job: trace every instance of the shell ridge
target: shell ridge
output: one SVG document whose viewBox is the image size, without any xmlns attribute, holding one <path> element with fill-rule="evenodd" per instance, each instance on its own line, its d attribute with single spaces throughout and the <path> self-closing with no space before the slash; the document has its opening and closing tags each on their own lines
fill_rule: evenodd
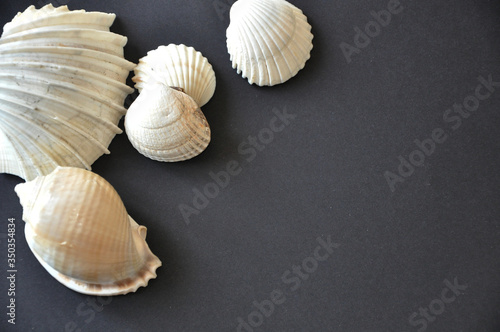
<svg viewBox="0 0 500 332">
<path fill-rule="evenodd" d="M 113 80 L 121 83 L 125 75 L 125 69 L 109 62 L 99 61 L 77 55 L 72 56 L 73 61 L 71 61 L 65 56 L 59 55 L 55 53 L 51 53 L 50 59 L 45 58 L 45 59 L 29 57 L 29 55 L 25 53 L 19 53 L 17 54 L 6 54 L 0 55 L 0 65 L 5 66 L 3 65 L 20 64 L 26 62 L 34 64 L 59 64 L 65 66 L 70 66 L 87 70 L 94 73 L 103 74 Z"/>
<path fill-rule="evenodd" d="M 123 56 L 123 49 L 117 46 L 112 49 L 103 48 L 103 42 L 99 41 L 95 42 L 90 40 L 86 40 L 88 44 L 81 44 L 81 39 L 73 38 L 68 39 L 64 38 L 52 38 L 45 41 L 39 41 L 33 42 L 32 46 L 64 47 L 86 49 L 92 50 L 105 53 L 116 56 Z M 26 42 L 23 40 L 11 42 L 7 44 L 0 44 L 0 52 L 13 48 L 17 48 Z"/>
<path fill-rule="evenodd" d="M 262 84 L 262 81 L 267 82 L 271 82 L 272 75 L 271 74 L 271 69 L 268 62 L 269 59 L 273 61 L 276 65 L 278 67 L 277 61 L 275 57 L 268 56 L 267 52 L 270 48 L 266 37 L 268 34 L 266 30 L 273 27 L 264 26 L 260 24 L 258 19 L 254 19 L 253 22 L 249 20 L 247 23 L 250 23 L 253 31 L 257 32 L 260 38 L 254 38 L 258 45 L 259 53 L 255 52 L 256 55 L 257 67 L 259 74 L 258 76 L 261 77 L 259 84 Z M 263 32 L 259 27 L 265 28 Z"/>
<path fill-rule="evenodd" d="M 247 71 L 250 73 L 243 76 L 248 78 L 249 83 L 254 83 L 256 74 L 255 73 L 255 69 L 254 64 L 249 57 L 243 57 L 243 55 L 240 55 L 241 57 L 238 62 L 234 63 L 238 71 L 239 72 L 243 73 Z M 241 33 L 241 40 L 245 48 L 249 52 L 256 53 L 254 46 L 251 40 L 252 38 L 248 30 L 249 29 L 239 29 Z M 239 62 L 241 66 L 237 64 Z M 245 25 L 241 28 L 246 27 Z"/>
<path fill-rule="evenodd" d="M 54 28 L 49 30 L 38 30 L 34 29 L 17 33 L 0 39 L 0 45 L 4 45 L 17 42 L 31 40 L 40 41 L 51 40 L 56 37 L 65 40 L 73 40 L 77 37 L 82 42 L 88 43 L 88 45 L 94 45 L 97 43 L 102 43 L 98 46 L 102 46 L 104 50 L 109 49 L 109 51 L 117 50 L 117 52 L 125 46 L 127 42 L 127 37 L 108 31 L 103 31 L 92 29 L 86 29 L 82 28 L 76 29 L 66 29 Z"/>
<path fill-rule="evenodd" d="M 29 52 L 40 54 L 42 53 L 49 54 L 53 53 L 58 54 L 65 54 L 74 55 L 75 53 L 80 56 L 104 62 L 105 63 L 110 63 L 123 68 L 128 71 L 123 76 L 127 77 L 130 70 L 134 69 L 135 64 L 125 59 L 118 56 L 107 53 L 89 49 L 66 47 L 33 46 L 24 46 L 17 48 L 8 48 L 0 51 L 0 55 L 7 54 Z"/>
<path fill-rule="evenodd" d="M 99 77 L 99 75 L 95 73 L 82 68 L 74 67 L 63 65 L 57 65 L 49 63 L 35 62 L 23 61 L 22 63 L 10 64 L 0 63 L 0 69 L 5 68 L 9 69 L 0 73 L 0 76 L 9 76 L 7 74 L 9 70 L 16 71 L 21 71 L 32 72 L 34 76 L 39 72 L 47 73 L 56 77 L 63 77 L 76 78 L 82 81 L 96 80 L 93 82 L 88 84 L 94 84 L 103 85 L 102 89 L 98 89 L 97 91 L 109 90 L 114 89 L 118 90 L 117 93 L 122 93 L 115 99 L 120 99 L 133 92 L 134 90 L 130 87 L 116 80 L 111 79 L 107 77 Z M 31 77 L 25 74 L 23 72 L 23 77 Z"/>
<path fill-rule="evenodd" d="M 90 25 L 98 27 L 100 29 L 109 31 L 109 28 L 115 20 L 115 15 L 101 12 L 86 12 L 83 16 L 81 11 L 70 11 L 66 12 L 61 12 L 48 16 L 41 17 L 25 22 L 20 23 L 14 26 L 4 28 L 5 35 L 10 35 L 20 31 L 27 30 L 34 27 L 44 26 L 51 23 L 55 25 L 61 25 L 65 23 L 69 23 L 77 25 L 89 26 Z"/>
<path fill-rule="evenodd" d="M 77 158 L 86 169 L 90 169 L 90 165 L 85 160 L 75 149 L 75 148 L 69 145 L 67 141 L 62 141 L 57 139 L 53 132 L 36 121 L 31 121 L 19 115 L 12 116 L 23 122 L 31 124 L 31 129 L 38 129 L 38 131 L 43 133 L 52 143 L 47 146 L 46 148 L 42 149 L 43 145 L 40 144 L 44 141 L 37 137 L 32 137 L 33 141 L 40 143 L 39 147 L 41 152 L 48 156 L 52 146 L 55 145 L 62 147 L 77 157 Z M 11 120 L 11 126 L 15 126 L 19 131 L 20 127 L 12 121 Z M 5 108 L 2 117 L 3 119 L 5 115 L 12 115 L 9 113 L 5 113 Z"/>
<path fill-rule="evenodd" d="M 20 153 L 18 157 L 22 158 L 18 161 L 25 161 L 24 165 L 30 165 L 31 167 L 30 171 L 26 171 L 26 175 L 33 175 L 35 176 L 43 173 L 44 168 L 47 162 L 53 166 L 57 165 L 56 164 L 53 158 L 46 154 L 46 150 L 39 145 L 32 144 L 33 140 L 28 136 L 24 135 L 20 136 L 15 136 L 11 134 L 11 141 L 17 142 L 16 147 L 17 145 L 16 151 Z M 30 145 L 38 152 L 34 158 L 32 149 L 27 147 L 26 143 L 31 143 Z M 15 130 L 19 130 L 18 126 L 14 123 L 10 123 L 10 127 Z M 24 143 L 20 138 L 25 136 L 27 139 Z M 34 161 L 44 160 L 39 162 Z M 3 132 L 6 132 L 5 128 Z M 3 116 L 0 117 L 4 118 Z"/>
<path fill-rule="evenodd" d="M 81 103 L 76 103 L 72 100 L 66 101 L 62 101 L 58 99 L 45 94 L 34 91 L 29 91 L 29 92 L 22 90 L 22 88 L 15 86 L 5 86 L 0 83 L 0 90 L 9 90 L 18 92 L 22 92 L 29 95 L 36 97 L 40 99 L 46 99 L 55 102 L 63 103 L 64 105 L 85 113 L 86 114 L 93 117 L 97 120 L 110 126 L 120 131 L 122 130 L 115 125 L 115 121 L 112 122 L 110 119 L 106 120 L 97 115 L 93 113 L 90 113 L 83 108 Z M 116 111 L 113 107 L 115 105 L 106 105 L 110 110 Z M 123 108 L 118 110 L 117 113 L 124 113 L 127 111 Z M 87 97 L 89 96 L 84 96 L 90 101 L 100 101 Z M 107 112 L 106 115 L 114 115 L 110 112 Z M 49 87 L 47 85 L 47 90 Z M 116 124 L 118 121 L 116 119 Z"/>
<path fill-rule="evenodd" d="M 273 79 L 274 75 L 272 74 L 273 68 L 269 67 L 268 61 L 270 60 L 274 63 L 274 67 L 281 80 L 284 75 L 282 73 L 284 69 L 281 66 L 279 60 L 282 59 L 285 61 L 288 70 L 291 71 L 291 67 L 281 53 L 278 58 L 277 56 L 272 56 L 273 52 L 271 51 L 273 47 L 269 44 L 274 44 L 275 48 L 278 50 L 282 49 L 275 39 L 280 39 L 283 43 L 287 43 L 281 38 L 281 36 L 277 29 L 280 23 L 279 20 L 274 20 L 275 24 L 273 25 L 264 24 L 258 20 L 255 21 L 260 23 L 259 24 L 260 29 L 256 29 L 259 33 L 266 45 L 268 52 L 264 52 L 264 57 L 267 69 L 267 80 L 268 84 L 272 85 L 274 84 Z"/>
<path fill-rule="evenodd" d="M 69 129 L 69 130 L 74 132 L 78 135 L 83 138 L 89 138 L 90 142 L 92 143 L 100 150 L 105 154 L 110 154 L 109 150 L 98 140 L 93 136 L 86 133 L 81 129 L 75 126 L 71 123 L 60 118 L 50 118 L 49 115 L 43 114 L 42 112 L 38 112 L 34 109 L 25 105 L 20 104 L 14 100 L 8 100 L 3 97 L 0 101 L 0 105 L 4 102 L 11 103 L 23 108 L 33 114 L 46 119 L 46 122 L 51 119 Z M 17 118 L 22 121 L 25 121 L 24 117 L 20 115 L 25 113 L 18 113 L 15 111 L 10 112 L 4 108 L 3 111 L 8 113 L 13 117 Z M 38 123 L 36 127 L 41 127 Z M 38 109 L 39 111 L 42 109 Z"/>
<path fill-rule="evenodd" d="M 8 135 L 8 129 L 0 123 L 0 165 L 0 171 L 19 176 L 22 178 L 25 178 L 29 171 L 27 166 L 19 161 L 26 159 L 21 156 L 22 151 L 15 147 L 19 146 L 19 142 L 15 142 L 15 136 L 11 135 Z M 14 154 L 13 156 L 6 153 L 8 151 Z M 12 147 L 9 150 L 8 146 Z"/>
</svg>

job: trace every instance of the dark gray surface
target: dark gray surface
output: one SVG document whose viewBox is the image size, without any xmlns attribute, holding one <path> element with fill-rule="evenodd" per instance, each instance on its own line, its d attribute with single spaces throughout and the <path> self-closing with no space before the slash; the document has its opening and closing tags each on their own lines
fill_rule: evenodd
<svg viewBox="0 0 500 332">
<path fill-rule="evenodd" d="M 374 19 L 369 12 L 387 9 L 389 0 L 331 1 L 291 1 L 305 12 L 313 28 L 314 48 L 304 70 L 285 84 L 269 88 L 252 87 L 232 69 L 225 43 L 229 1 L 123 1 L 69 0 L 70 9 L 96 10 L 118 14 L 112 30 L 127 36 L 126 58 L 135 62 L 149 50 L 171 43 L 191 45 L 208 57 L 217 75 L 216 95 L 203 109 L 212 130 L 212 142 L 205 152 L 191 161 L 169 164 L 150 161 L 135 151 L 124 134 L 117 136 L 110 146 L 111 155 L 101 157 L 92 167 L 115 187 L 132 217 L 148 228 L 148 244 L 163 262 L 156 279 L 136 293 L 95 302 L 96 298 L 75 293 L 58 283 L 38 263 L 24 241 L 22 209 L 12 188 L 23 180 L 11 175 L 0 174 L 0 272 L 7 276 L 7 219 L 16 218 L 17 241 L 16 326 L 7 323 L 5 312 L 0 322 L 1 331 L 62 331 L 76 327 L 84 331 L 237 331 L 238 320 L 256 319 L 257 331 L 500 331 L 499 164 L 500 86 L 459 126 L 456 117 L 445 123 L 446 110 L 474 94 L 480 76 L 500 82 L 500 2 L 467 0 L 419 1 L 401 0 L 402 11 L 348 63 L 339 46 L 344 42 L 354 46 L 355 27 L 363 27 Z M 242 170 L 186 225 L 178 206 L 192 203 L 195 188 L 201 190 L 212 181 L 209 172 L 219 173 L 234 159 Z M 440 127 L 448 138 L 437 144 L 433 153 L 392 191 L 383 175 L 387 171 L 398 173 L 399 155 L 407 160 L 416 147 L 414 140 L 426 140 Z M 237 147 L 269 126 L 274 108 L 297 116 L 249 162 L 250 152 L 240 153 Z M 295 265 L 312 264 L 318 236 L 336 243 L 326 260 L 318 262 L 299 284 L 292 271 Z M 2 3 L 1 24 L 35 1 L 10 0 Z M 276 296 L 279 304 L 259 322 L 253 302 L 264 303 Z M 0 279 L 0 304 L 4 309 L 8 303 L 6 277 Z M 448 292 L 449 283 L 463 285 Z"/>
</svg>

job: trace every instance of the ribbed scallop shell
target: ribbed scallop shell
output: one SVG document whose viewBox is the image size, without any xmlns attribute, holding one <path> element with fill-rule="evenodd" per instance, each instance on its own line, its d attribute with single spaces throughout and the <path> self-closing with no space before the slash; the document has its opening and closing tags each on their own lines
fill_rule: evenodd
<svg viewBox="0 0 500 332">
<path fill-rule="evenodd" d="M 140 93 L 149 80 L 160 81 L 172 87 L 182 88 L 187 94 L 193 98 L 200 107 L 204 105 L 210 100 L 214 93 L 216 85 L 216 79 L 215 74 L 211 65 L 203 55 L 192 47 L 188 47 L 182 44 L 180 45 L 171 44 L 167 46 L 160 46 L 155 50 L 149 51 L 145 57 L 141 58 L 138 65 L 134 70 L 135 76 L 131 79 L 136 82 L 135 86 Z"/>
<path fill-rule="evenodd" d="M 123 106 L 126 96 L 134 90 L 125 84 L 128 75 L 135 65 L 123 58 L 123 50 L 128 38 L 109 32 L 116 15 L 97 12 L 71 11 L 65 6 L 55 8 L 50 4 L 38 10 L 31 6 L 5 25 L 0 41 L 0 171 L 17 175 L 27 180 L 49 173 L 58 166 L 71 166 L 90 169 L 92 163 L 104 153 L 109 154 L 108 147 L 115 135 L 122 132 L 117 125 L 126 110 Z"/>
<path fill-rule="evenodd" d="M 313 46 L 312 41 L 311 27 L 302 11 L 285 0 L 238 0 L 232 6 L 230 12 L 230 24 L 226 32 L 228 50 L 233 67 L 251 84 L 255 83 L 260 86 L 270 86 L 283 83 L 295 75 L 304 67 L 306 62 L 310 57 L 310 52 Z"/>
<path fill-rule="evenodd" d="M 203 113 L 195 101 L 185 93 L 159 82 L 149 82 L 129 108 L 125 120 L 125 131 L 132 145 L 143 155 L 154 160 L 168 162 L 183 161 L 194 157 L 203 152 L 210 142 L 210 128 Z"/>
<path fill-rule="evenodd" d="M 26 223 L 25 234 L 28 245 L 38 260 L 50 274 L 67 287 L 83 294 L 107 296 L 134 292 L 141 286 L 145 287 L 150 279 L 156 277 L 156 270 L 162 263 L 150 250 L 145 240 L 146 228 L 137 224 L 128 214 L 118 194 L 108 182 L 96 174 L 79 168 L 57 167 L 52 173 L 14 187 L 23 207 L 23 219 Z"/>
</svg>

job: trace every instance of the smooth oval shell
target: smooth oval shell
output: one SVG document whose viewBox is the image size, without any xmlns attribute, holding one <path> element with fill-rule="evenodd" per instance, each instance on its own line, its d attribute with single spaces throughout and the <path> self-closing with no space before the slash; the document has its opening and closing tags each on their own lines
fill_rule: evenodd
<svg viewBox="0 0 500 332">
<path fill-rule="evenodd" d="M 69 166 L 91 169 L 91 164 L 103 154 L 109 154 L 108 146 L 115 135 L 122 132 L 118 125 L 126 110 L 123 106 L 125 98 L 134 90 L 125 84 L 128 75 L 135 65 L 123 58 L 123 48 L 127 41 L 126 37 L 110 32 L 109 29 L 116 15 L 97 12 L 71 11 L 65 6 L 54 8 L 51 4 L 37 10 L 32 5 L 5 25 L 0 42 L 0 171 L 17 175 L 28 181 L 40 175 L 47 175 L 58 166 Z"/>
<path fill-rule="evenodd" d="M 201 108 L 210 100 L 214 93 L 216 85 L 216 79 L 214 71 L 211 65 L 203 55 L 192 47 L 188 47 L 182 44 L 180 45 L 170 44 L 167 46 L 160 46 L 155 50 L 149 51 L 147 55 L 139 60 L 139 63 L 134 70 L 135 76 L 131 79 L 136 82 L 135 87 L 141 92 L 144 87 L 150 80 L 162 82 L 171 87 L 175 87 L 183 89 L 185 93 L 192 97 Z"/>
<path fill-rule="evenodd" d="M 168 162 L 182 161 L 195 157 L 205 150 L 210 141 L 211 133 L 207 120 L 195 101 L 188 95 L 159 82 L 154 82 L 146 85 L 142 91 L 130 107 L 125 118 L 125 131 L 132 145 L 143 155 L 154 160 Z"/>
<path fill-rule="evenodd" d="M 84 294 L 109 296 L 134 292 L 141 286 L 145 287 L 150 279 L 156 277 L 156 270 L 161 264 L 160 260 L 151 252 L 145 240 L 146 228 L 137 224 L 128 214 L 118 194 L 108 182 L 96 174 L 79 168 L 57 167 L 50 175 L 38 177 L 34 180 L 16 186 L 15 190 L 23 207 L 23 219 L 26 223 L 25 234 L 28 245 L 38 260 L 50 274 L 67 287 Z"/>
<path fill-rule="evenodd" d="M 313 46 L 312 41 L 311 27 L 302 11 L 285 0 L 238 0 L 232 6 L 230 12 L 230 24 L 226 31 L 227 41 L 227 46 L 233 68 L 237 69 L 238 74 L 242 74 L 243 78 L 247 78 L 249 83 L 261 86 L 270 86 L 283 83 L 298 73 L 304 67 L 306 62 L 310 57 L 310 52 Z"/>
</svg>

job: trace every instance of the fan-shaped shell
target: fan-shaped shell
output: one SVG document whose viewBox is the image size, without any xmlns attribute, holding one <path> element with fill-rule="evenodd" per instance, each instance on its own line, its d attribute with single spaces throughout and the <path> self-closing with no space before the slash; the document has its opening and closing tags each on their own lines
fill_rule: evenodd
<svg viewBox="0 0 500 332">
<path fill-rule="evenodd" d="M 136 83 L 135 87 L 141 92 L 144 87 L 150 80 L 163 82 L 169 86 L 183 89 L 185 93 L 192 97 L 201 108 L 204 105 L 210 100 L 214 93 L 216 85 L 216 79 L 215 74 L 211 65 L 203 55 L 192 47 L 188 47 L 182 44 L 180 45 L 171 44 L 167 46 L 160 46 L 155 50 L 149 51 L 145 57 L 141 58 L 136 68 L 134 69 L 135 75 L 132 79 Z"/>
<path fill-rule="evenodd" d="M 210 128 L 203 113 L 194 100 L 185 93 L 159 82 L 149 82 L 129 108 L 125 120 L 125 128 L 127 136 L 134 147 L 143 155 L 154 160 L 172 162 L 186 160 L 194 157 L 203 152 L 210 142 Z"/>
<path fill-rule="evenodd" d="M 117 125 L 126 110 L 123 106 L 126 96 L 134 90 L 125 84 L 128 75 L 135 65 L 123 58 L 123 50 L 128 38 L 109 32 L 116 15 L 97 12 L 71 11 L 65 6 L 54 8 L 51 4 L 37 10 L 32 5 L 5 25 L 0 41 L 0 171 L 15 174 L 27 180 L 49 173 L 59 165 L 90 169 L 92 163 L 104 153 L 109 153 L 107 148 L 115 135 L 122 132 Z"/>
<path fill-rule="evenodd" d="M 96 174 L 79 168 L 57 167 L 52 173 L 14 187 L 23 207 L 23 219 L 26 223 L 25 234 L 28 245 L 38 260 L 50 274 L 67 287 L 81 293 L 95 295 L 114 295 L 134 292 L 141 286 L 145 287 L 150 279 L 156 277 L 156 270 L 161 264 L 160 260 L 151 252 L 145 240 L 146 228 L 137 224 L 128 214 L 118 194 L 108 182 Z"/>
<path fill-rule="evenodd" d="M 311 27 L 302 11 L 285 0 L 238 0 L 232 6 L 230 12 L 230 24 L 226 31 L 228 52 L 233 66 L 251 84 L 255 83 L 260 86 L 270 86 L 284 82 L 294 76 L 304 67 L 306 62 L 310 57 L 310 52 L 313 46 L 312 41 Z"/>
</svg>

